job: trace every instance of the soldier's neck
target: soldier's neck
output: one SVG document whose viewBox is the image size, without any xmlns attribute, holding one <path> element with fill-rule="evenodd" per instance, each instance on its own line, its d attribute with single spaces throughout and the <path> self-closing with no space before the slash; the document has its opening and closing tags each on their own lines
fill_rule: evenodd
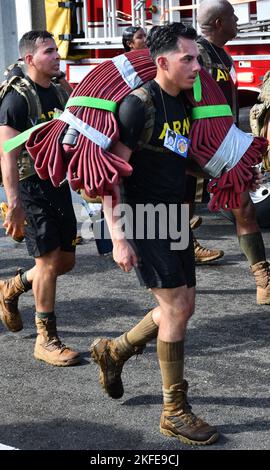
<svg viewBox="0 0 270 470">
<path fill-rule="evenodd" d="M 159 74 L 158 73 L 155 79 L 154 79 L 157 84 L 158 82 L 158 84 L 162 90 L 163 90 L 168 94 L 172 96 L 177 96 L 180 92 L 181 91 L 177 85 L 177 87 L 172 83 L 164 77 L 163 77 Z"/>
<path fill-rule="evenodd" d="M 218 47 L 223 48 L 226 43 L 223 38 L 214 33 L 213 33 L 207 32 L 209 33 L 202 33 L 202 36 L 212 44 Z"/>
<path fill-rule="evenodd" d="M 38 73 L 30 69 L 27 71 L 28 75 L 33 82 L 45 88 L 49 88 L 51 84 L 51 77 Z"/>
</svg>

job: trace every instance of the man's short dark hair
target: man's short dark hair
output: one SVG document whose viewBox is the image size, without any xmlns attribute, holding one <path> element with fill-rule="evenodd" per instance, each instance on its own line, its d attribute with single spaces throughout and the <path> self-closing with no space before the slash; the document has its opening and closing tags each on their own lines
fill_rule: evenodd
<svg viewBox="0 0 270 470">
<path fill-rule="evenodd" d="M 178 48 L 178 41 L 181 37 L 193 40 L 196 40 L 197 36 L 196 30 L 190 26 L 186 26 L 182 23 L 178 22 L 174 22 L 164 26 L 154 26 L 149 32 L 147 39 L 147 46 L 149 49 L 152 58 L 154 62 L 156 58 L 159 54 L 161 54 L 179 49 Z"/>
<path fill-rule="evenodd" d="M 43 41 L 54 38 L 52 34 L 45 30 L 33 30 L 28 32 L 23 35 L 19 42 L 19 50 L 21 58 L 24 58 L 26 54 L 34 54 L 37 48 L 37 44 L 36 43 L 37 39 L 39 39 Z"/>
</svg>

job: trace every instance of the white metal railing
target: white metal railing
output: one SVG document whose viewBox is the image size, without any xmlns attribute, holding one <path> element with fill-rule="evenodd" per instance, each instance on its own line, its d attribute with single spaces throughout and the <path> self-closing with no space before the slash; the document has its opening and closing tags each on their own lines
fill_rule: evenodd
<svg viewBox="0 0 270 470">
<path fill-rule="evenodd" d="M 162 24 L 173 21 L 183 21 L 194 24 L 192 25 L 198 29 L 196 18 L 196 9 L 201 0 L 190 0 L 190 4 L 182 6 L 180 0 L 152 0 L 152 5 L 157 8 L 157 12 L 152 15 L 152 21 L 146 20 L 146 0 L 130 0 L 131 13 L 129 14 L 117 9 L 118 4 L 118 0 L 102 0 L 102 20 L 96 22 L 89 20 L 88 4 L 87 0 L 83 0 L 83 7 L 77 8 L 77 14 L 78 30 L 84 32 L 84 38 L 80 37 L 72 41 L 75 48 L 87 48 L 87 44 L 94 48 L 111 47 L 121 47 L 121 38 L 123 29 L 129 25 L 138 25 L 146 29 L 153 24 Z M 253 42 L 254 38 L 268 40 L 270 25 L 270 0 L 261 0 L 257 2 L 257 8 L 260 8 L 260 16 L 264 11 L 266 12 L 265 21 L 254 21 L 249 12 L 249 4 L 251 0 L 230 0 L 234 6 L 237 16 L 241 17 L 242 23 L 249 22 L 240 26 L 239 34 L 235 41 L 242 41 L 247 37 Z M 182 12 L 186 12 L 190 8 L 190 18 L 183 17 Z"/>
<path fill-rule="evenodd" d="M 241 24 L 239 29 L 239 33 L 248 33 L 250 34 L 252 32 L 262 35 L 265 33 L 263 32 L 269 32 L 270 30 L 270 18 L 269 20 L 263 21 L 255 21 L 245 24 Z"/>
<path fill-rule="evenodd" d="M 118 0 L 102 0 L 102 20 L 98 22 L 89 21 L 88 3 L 87 0 L 83 0 L 83 7 L 77 8 L 77 15 L 78 29 L 84 32 L 84 38 L 80 37 L 72 40 L 73 48 L 87 48 L 87 44 L 93 47 L 101 48 L 115 45 L 117 48 L 121 43 L 122 33 L 123 29 L 129 25 L 137 25 L 145 28 L 150 25 L 152 25 L 152 21 L 146 20 L 146 0 L 130 0 L 131 6 L 131 14 L 128 14 L 117 9 Z"/>
</svg>

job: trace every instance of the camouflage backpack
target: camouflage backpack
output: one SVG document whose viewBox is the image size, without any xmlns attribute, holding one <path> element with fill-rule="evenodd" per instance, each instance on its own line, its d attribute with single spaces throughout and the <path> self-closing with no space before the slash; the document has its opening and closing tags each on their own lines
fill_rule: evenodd
<svg viewBox="0 0 270 470">
<path fill-rule="evenodd" d="M 258 99 L 259 103 L 255 104 L 251 109 L 250 114 L 250 124 L 253 135 L 262 136 L 270 140 L 270 70 L 264 75 L 263 81 Z M 266 154 L 263 159 L 263 165 L 266 170 L 270 171 L 270 165 L 269 161 L 270 157 L 270 146 L 269 144 Z"/>
<path fill-rule="evenodd" d="M 11 65 L 5 70 L 4 74 L 6 78 L 0 85 L 0 106 L 6 94 L 12 90 L 16 90 L 21 95 L 25 98 L 28 108 L 28 122 L 27 127 L 29 128 L 35 125 L 39 121 L 41 120 L 42 112 L 42 108 L 39 96 L 29 80 L 26 78 L 23 63 L 19 61 Z M 19 175 L 21 179 L 31 175 L 35 172 L 32 160 L 24 149 L 18 160 Z M 57 96 L 63 108 L 64 108 L 68 98 L 67 92 L 58 84 L 52 81 Z M 0 171 L 0 184 L 2 184 L 2 177 Z"/>
</svg>

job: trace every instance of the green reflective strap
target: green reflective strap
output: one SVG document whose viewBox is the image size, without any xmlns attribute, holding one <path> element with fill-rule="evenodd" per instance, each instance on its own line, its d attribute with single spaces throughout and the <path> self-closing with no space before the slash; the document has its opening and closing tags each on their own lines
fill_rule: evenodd
<svg viewBox="0 0 270 470">
<path fill-rule="evenodd" d="M 199 74 L 198 73 L 195 81 L 193 85 L 193 88 L 194 98 L 196 102 L 200 102 L 202 98 L 202 93 L 201 82 Z"/>
<path fill-rule="evenodd" d="M 192 120 L 207 118 L 218 117 L 232 116 L 232 112 L 230 106 L 228 105 L 211 105 L 207 106 L 202 106 L 195 108 L 192 109 L 191 116 Z"/>
<path fill-rule="evenodd" d="M 85 96 L 79 96 L 77 97 L 73 97 L 71 98 L 67 101 L 66 108 L 73 106 L 80 106 L 92 108 L 100 109 L 112 112 L 114 113 L 115 112 L 117 107 L 117 102 L 102 99 Z"/>
<path fill-rule="evenodd" d="M 30 128 L 14 137 L 5 141 L 3 145 L 3 149 L 6 153 L 10 152 L 21 145 L 25 143 L 28 139 L 33 131 L 43 126 L 49 122 L 44 122 Z"/>
<path fill-rule="evenodd" d="M 106 110 L 114 113 L 117 108 L 117 102 L 102 99 L 89 97 L 85 96 L 79 96 L 77 97 L 73 97 L 69 99 L 66 105 L 66 108 L 72 106 L 81 106 L 100 109 Z M 4 151 L 7 153 L 13 150 L 26 142 L 30 136 L 32 132 L 48 122 L 44 122 L 35 126 L 8 140 L 4 142 L 3 147 Z"/>
</svg>

